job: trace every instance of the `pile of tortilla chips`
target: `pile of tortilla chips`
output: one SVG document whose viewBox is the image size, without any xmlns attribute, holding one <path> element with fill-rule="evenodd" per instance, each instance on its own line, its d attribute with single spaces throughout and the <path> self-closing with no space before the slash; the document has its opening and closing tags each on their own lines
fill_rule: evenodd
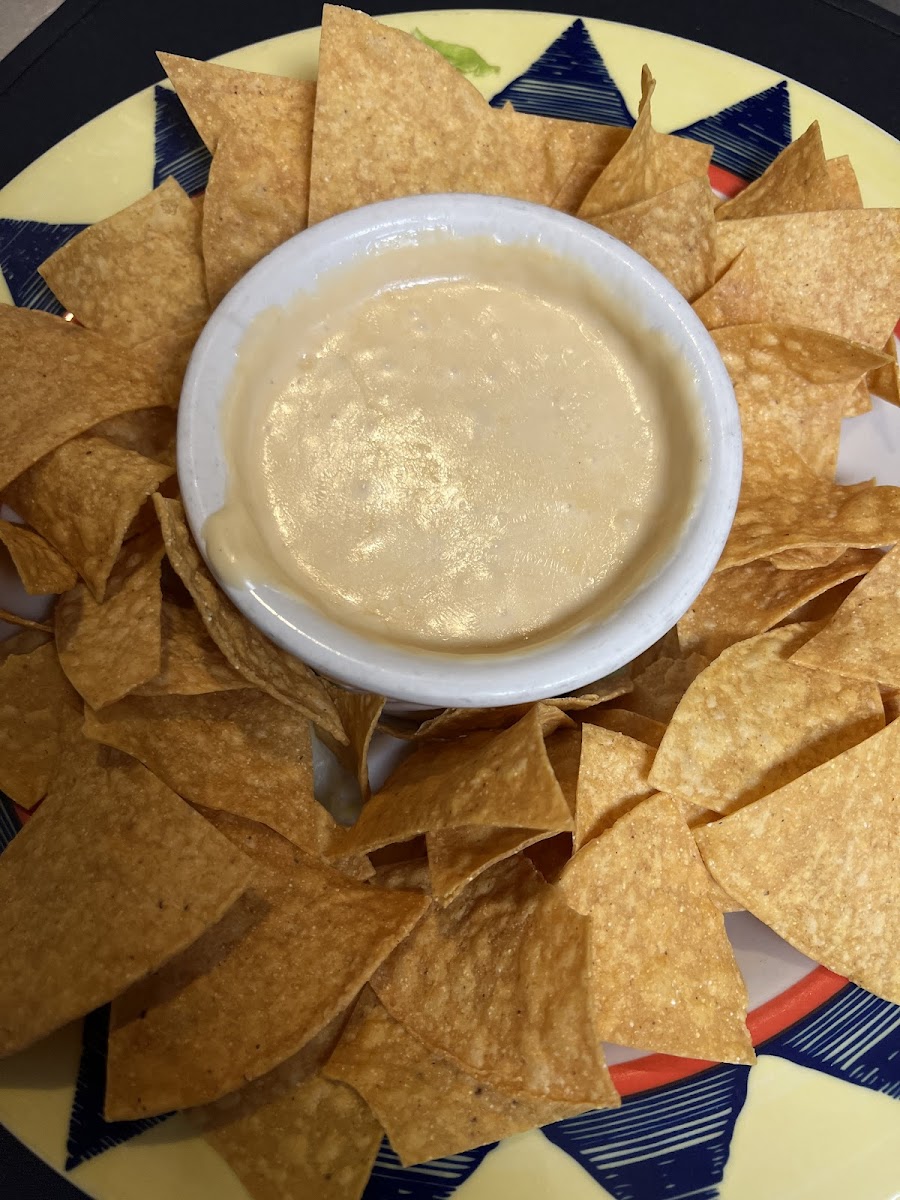
<svg viewBox="0 0 900 1200">
<path fill-rule="evenodd" d="M 796 948 L 884 997 L 900 1003 L 900 798 L 900 637 L 897 618 L 900 543 L 900 488 L 833 482 L 841 419 L 870 407 L 870 389 L 900 405 L 893 330 L 900 311 L 900 211 L 864 209 L 848 159 L 827 160 L 815 124 L 743 192 L 721 204 L 707 182 L 711 147 L 655 131 L 650 114 L 654 82 L 645 69 L 639 118 L 632 131 L 496 110 L 429 44 L 347 9 L 325 6 L 317 84 L 160 56 L 214 160 L 202 205 L 172 181 L 72 239 L 41 271 L 74 320 L 0 307 L 2 498 L 21 521 L 0 521 L 0 536 L 27 591 L 60 596 L 45 623 L 1 614 L 23 628 L 0 645 L 0 786 L 31 818 L 0 859 L 0 1054 L 10 1054 L 111 1000 L 106 1111 L 111 1121 L 187 1109 L 255 1198 L 356 1200 L 385 1131 L 404 1164 L 454 1153 L 619 1100 L 602 1041 L 702 1060 L 752 1063 L 746 994 L 722 913 L 746 907 Z M 616 677 L 532 706 L 441 712 L 420 725 L 389 724 L 410 752 L 373 796 L 366 762 L 384 699 L 343 691 L 270 643 L 229 603 L 206 569 L 186 526 L 172 463 L 180 377 L 210 308 L 260 257 L 311 222 L 390 196 L 464 190 L 524 198 L 571 212 L 628 242 L 670 278 L 711 330 L 734 382 L 745 435 L 745 475 L 737 516 L 718 568 L 679 626 Z M 341 827 L 313 794 L 313 729 L 357 780 L 363 810 L 353 827 Z"/>
</svg>

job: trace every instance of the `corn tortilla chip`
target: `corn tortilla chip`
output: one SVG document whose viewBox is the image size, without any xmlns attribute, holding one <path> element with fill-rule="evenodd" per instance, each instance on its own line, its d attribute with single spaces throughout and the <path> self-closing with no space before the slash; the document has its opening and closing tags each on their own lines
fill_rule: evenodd
<svg viewBox="0 0 900 1200">
<path fill-rule="evenodd" d="M 642 93 L 637 121 L 621 148 L 601 174 L 585 198 L 577 215 L 593 223 L 599 217 L 639 203 L 692 179 L 706 179 L 713 146 L 688 139 L 658 133 L 652 126 L 651 99 L 656 82 L 645 65 L 642 74 Z"/>
<path fill-rule="evenodd" d="M 154 502 L 166 545 L 169 560 L 190 593 L 211 636 L 232 666 L 254 686 L 308 717 L 339 742 L 345 742 L 346 738 L 334 705 L 323 684 L 311 669 L 270 641 L 247 620 L 216 585 L 206 568 L 191 538 L 180 501 L 165 499 L 157 495 Z"/>
<path fill-rule="evenodd" d="M 844 547 L 839 545 L 833 546 L 824 545 L 808 547 L 797 547 L 770 555 L 767 560 L 773 566 L 782 571 L 802 571 L 813 570 L 832 565 L 838 560 L 845 551 Z"/>
<path fill-rule="evenodd" d="M 573 815 L 576 807 L 576 798 L 581 752 L 581 728 L 562 727 L 545 738 L 545 747 L 551 766 L 571 812 Z"/>
<path fill-rule="evenodd" d="M 74 567 L 99 603 L 104 598 L 107 580 L 128 531 L 148 497 L 172 474 L 172 467 L 151 460 L 100 437 L 88 436 L 74 439 L 57 448 L 19 477 L 6 492 L 6 501 Z"/>
<path fill-rule="evenodd" d="M 885 714 L 885 723 L 889 724 L 900 716 L 900 690 L 896 689 L 885 689 L 881 689 L 883 703 Z"/>
<path fill-rule="evenodd" d="M 247 855 L 273 871 L 285 870 L 289 871 L 304 860 L 304 853 L 294 844 L 267 826 L 223 810 L 213 810 L 194 804 L 196 808 L 222 833 Z M 362 856 L 354 860 L 343 859 L 332 862 L 331 867 L 350 878 L 365 880 L 374 878 L 375 871 L 368 859 Z"/>
<path fill-rule="evenodd" d="M 331 750 L 356 777 L 363 804 L 369 800 L 370 786 L 368 768 L 368 757 L 371 740 L 380 720 L 385 703 L 385 698 L 371 693 L 349 691 L 335 684 L 326 683 L 326 688 L 334 704 L 347 740 L 346 745 L 329 740 Z"/>
<path fill-rule="evenodd" d="M 430 878 L 427 859 L 422 857 L 405 861 L 398 861 L 377 866 L 371 881 L 373 885 L 384 888 L 422 892 L 430 896 Z"/>
<path fill-rule="evenodd" d="M 679 637 L 686 650 L 699 652 L 712 661 L 730 645 L 764 632 L 777 625 L 797 609 L 838 584 L 866 574 L 880 559 L 879 551 L 846 550 L 834 563 L 809 570 L 781 570 L 770 561 L 758 560 L 713 575 L 691 607 L 678 623 Z"/>
<path fill-rule="evenodd" d="M 898 345 L 896 337 L 892 334 L 889 338 L 884 350 L 885 355 L 892 360 L 869 374 L 868 379 L 868 387 L 877 395 L 895 405 L 900 405 L 900 365 L 898 365 Z"/>
<path fill-rule="evenodd" d="M 630 206 L 590 218 L 593 224 L 629 246 L 659 270 L 688 301 L 692 302 L 708 291 L 715 279 L 716 251 L 716 224 L 713 206 L 713 194 L 707 178 L 691 179 Z"/>
<path fill-rule="evenodd" d="M 102 422 L 89 431 L 91 436 L 103 438 L 121 448 L 135 452 L 145 457 L 174 468 L 175 464 L 176 429 L 176 413 L 169 407 L 156 407 L 125 413 Z"/>
<path fill-rule="evenodd" d="M 293 710 L 258 691 L 248 690 L 189 696 L 129 697 L 97 712 L 86 711 L 85 735 L 133 755 L 186 799 L 209 808 L 223 810 L 266 824 L 312 855 L 328 850 L 338 830 L 329 814 L 314 798 L 310 739 L 307 721 Z"/>
<path fill-rule="evenodd" d="M 810 626 L 796 625 L 777 629 L 729 647 L 693 682 L 672 718 L 648 776 L 654 788 L 700 803 L 725 814 L 777 789 L 880 730 L 885 719 L 877 686 L 850 680 L 830 672 L 810 670 L 787 660 L 810 637 Z"/>
<path fill-rule="evenodd" d="M 881 732 L 734 815 L 696 832 L 697 842 L 709 869 L 730 895 L 802 953 L 893 1003 L 900 1003 L 900 901 L 896 856 L 900 801 L 896 786 L 900 763 L 900 723 L 894 722 Z"/>
<path fill-rule="evenodd" d="M 731 325 L 750 325 L 764 323 L 766 316 L 766 301 L 761 289 L 760 276 L 752 250 L 743 249 L 711 287 L 693 303 L 693 310 L 709 331 Z"/>
<path fill-rule="evenodd" d="M 0 520 L 0 540 L 5 546 L 26 592 L 33 595 L 63 592 L 74 586 L 76 579 L 75 571 L 49 543 L 37 533 L 24 527 L 5 520 Z"/>
<path fill-rule="evenodd" d="M 81 754 L 77 770 L 65 786 L 53 789 L 39 811 L 0 857 L 0 894 L 7 919 L 1 937 L 4 966 L 0 984 L 0 1055 L 11 1054 L 108 1001 L 192 943 L 230 907 L 245 888 L 250 874 L 250 862 L 196 813 L 139 764 L 94 747 Z"/>
<path fill-rule="evenodd" d="M 665 725 L 641 714 L 618 708 L 600 709 L 586 713 L 583 718 L 583 722 L 622 734 L 653 748 L 657 748 L 665 731 Z M 689 651 L 693 647 L 687 647 Z"/>
<path fill-rule="evenodd" d="M 555 832 L 571 828 L 571 815 L 546 753 L 538 705 L 515 725 L 498 733 L 473 735 L 448 743 L 432 743 L 418 749 L 401 763 L 382 789 L 367 803 L 355 825 L 334 843 L 333 854 L 361 854 L 393 843 L 406 841 L 422 833 L 468 826 L 510 826 Z"/>
<path fill-rule="evenodd" d="M 176 409 L 179 403 L 184 375 L 195 344 L 205 324 L 205 318 L 171 328 L 134 344 L 133 349 L 135 355 L 146 367 L 149 377 L 158 387 L 167 404 Z"/>
<path fill-rule="evenodd" d="M 849 156 L 844 155 L 827 161 L 826 166 L 832 195 L 833 209 L 863 209 L 863 203 L 858 181 Z"/>
<path fill-rule="evenodd" d="M 702 655 L 692 652 L 683 656 L 661 655 L 634 678 L 632 692 L 621 701 L 621 707 L 639 714 L 661 724 L 667 724 L 690 684 L 708 664 L 708 660 Z"/>
<path fill-rule="evenodd" d="M 277 109 L 253 107 L 244 116 L 221 127 L 206 189 L 202 228 L 202 244 L 208 294 L 215 307 L 236 282 L 265 255 L 306 227 L 315 89 L 313 82 L 285 81 L 293 86 L 280 97 Z"/>
<path fill-rule="evenodd" d="M 900 687 L 900 639 L 897 628 L 897 599 L 900 592 L 900 548 L 894 548 L 875 565 L 844 602 L 828 625 L 792 654 L 791 663 L 855 679 L 873 681 L 889 687 Z"/>
<path fill-rule="evenodd" d="M 54 644 L 47 644 L 26 652 L 9 655 L 0 667 L 0 788 L 22 808 L 31 809 L 43 798 L 56 771 L 65 746 L 66 718 L 71 714 L 80 714 L 80 700 L 63 673 Z"/>
<path fill-rule="evenodd" d="M 306 856 L 296 866 L 273 871 L 258 867 L 245 894 L 216 926 L 162 970 L 135 985 L 115 1002 L 111 1019 L 105 1105 L 107 1120 L 136 1118 L 212 1102 L 279 1065 L 293 1055 L 349 1004 L 374 970 L 410 931 L 428 906 L 428 898 L 411 892 L 383 891 L 351 880 Z"/>
<path fill-rule="evenodd" d="M 344 1020 L 342 1014 L 297 1054 L 273 1071 L 214 1104 L 189 1113 L 212 1147 L 223 1157 L 255 1200 L 358 1200 L 364 1190 L 382 1138 L 382 1128 L 355 1090 L 317 1075 L 334 1044 Z"/>
<path fill-rule="evenodd" d="M 161 608 L 161 643 L 160 670 L 154 677 L 130 690 L 136 695 L 150 696 L 161 695 L 198 695 L 214 692 L 244 690 L 248 682 L 231 667 L 210 637 L 196 609 L 183 607 L 164 599 Z"/>
<path fill-rule="evenodd" d="M 569 833 L 555 835 L 525 848 L 523 855 L 536 869 L 546 882 L 555 883 L 573 853 L 573 836 Z"/>
<path fill-rule="evenodd" d="M 28 654 L 50 641 L 50 634 L 38 629 L 30 629 L 26 628 L 15 634 L 0 641 L 0 666 L 9 658 L 15 655 Z"/>
<path fill-rule="evenodd" d="M 471 1075 L 447 1057 L 430 1049 L 384 1009 L 370 989 L 365 989 L 324 1071 L 325 1076 L 353 1087 L 372 1109 L 404 1166 L 449 1156 L 585 1111 L 582 1106 L 507 1095 Z"/>
<path fill-rule="evenodd" d="M 517 120 L 518 113 L 493 110 L 473 85 L 436 51 L 410 35 L 383 25 L 362 13 L 327 4 L 323 8 L 309 194 L 309 225 L 342 212 L 381 200 L 427 193 L 466 192 L 500 195 L 549 204 L 558 193 L 574 163 L 570 151 L 552 138 L 537 137 L 534 125 Z"/>
<path fill-rule="evenodd" d="M 108 418 L 129 411 L 162 405 L 162 395 L 145 376 L 141 363 L 116 343 L 49 314 L 0 305 L 0 359 L 5 364 L 0 383 L 0 438 L 5 448 L 0 470 L 0 491 L 54 448 Z"/>
<path fill-rule="evenodd" d="M 819 125 L 816 120 L 803 134 L 788 145 L 774 160 L 761 176 L 742 191 L 719 206 L 715 217 L 719 220 L 760 217 L 788 213 L 826 211 L 842 206 L 836 204 L 831 185 L 831 177 L 826 162 Z"/>
<path fill-rule="evenodd" d="M 491 866 L 552 835 L 547 831 L 522 828 L 500 828 L 474 825 L 433 831 L 426 834 L 427 853 L 431 885 L 431 894 L 438 903 L 445 906 L 454 900 L 466 886 Z"/>
<path fill-rule="evenodd" d="M 723 918 L 710 897 L 707 873 L 677 803 L 661 794 L 644 801 L 574 856 L 557 884 L 565 899 L 577 911 L 590 917 L 592 944 L 591 974 L 597 1034 L 604 1040 L 645 1050 L 713 1061 L 749 1063 L 756 1061 L 746 1024 L 747 992 L 726 933 Z"/>
<path fill-rule="evenodd" d="M 761 290 L 766 299 L 765 320 L 822 329 L 880 351 L 893 329 L 900 307 L 900 209 L 870 209 L 809 213 L 798 213 L 720 222 L 718 230 L 719 271 L 748 246 L 755 256 Z"/>
<path fill-rule="evenodd" d="M 562 897 L 524 860 L 514 856 L 487 870 L 448 908 L 433 907 L 370 981 L 379 999 L 390 1014 L 416 1036 L 492 1086 L 517 1094 L 599 1107 L 619 1103 L 593 1031 L 589 990 L 590 938 L 589 921 L 569 909 Z M 548 969 L 547 953 L 552 953 L 552 969 Z"/>
<path fill-rule="evenodd" d="M 51 255 L 38 270 L 58 299 L 86 327 L 130 346 L 205 319 L 209 313 L 201 256 L 199 214 L 179 184 L 170 176 L 159 187 L 123 210 L 83 230 Z"/>
<path fill-rule="evenodd" d="M 29 631 L 52 633 L 52 624 L 48 622 L 35 621 L 4 609 L 0 608 L 0 621 L 5 622 Z"/>
<path fill-rule="evenodd" d="M 649 783 L 649 774 L 655 753 L 651 747 L 628 736 L 592 725 L 585 724 L 582 728 L 582 747 L 576 801 L 574 849 L 578 849 L 614 823 L 620 816 L 651 795 L 657 789 Z"/>
</svg>

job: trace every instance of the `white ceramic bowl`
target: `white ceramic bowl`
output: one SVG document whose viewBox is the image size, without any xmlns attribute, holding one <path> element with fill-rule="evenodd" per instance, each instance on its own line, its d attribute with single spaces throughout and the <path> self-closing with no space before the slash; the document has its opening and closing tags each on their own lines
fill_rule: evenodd
<svg viewBox="0 0 900 1200">
<path fill-rule="evenodd" d="M 178 469 L 188 519 L 202 552 L 204 521 L 224 504 L 227 482 L 221 416 L 238 350 L 249 324 L 263 309 L 284 304 L 301 291 L 314 291 L 319 278 L 379 245 L 430 230 L 461 237 L 490 236 L 505 244 L 531 241 L 590 270 L 646 330 L 660 331 L 678 349 L 694 379 L 707 457 L 694 505 L 679 542 L 650 578 L 614 613 L 540 646 L 495 655 L 441 654 L 386 644 L 344 626 L 302 600 L 262 582 L 222 586 L 241 611 L 275 642 L 335 681 L 421 706 L 504 705 L 563 694 L 614 672 L 654 642 L 685 613 L 712 572 L 727 537 L 737 502 L 741 473 L 741 426 L 730 380 L 712 339 L 684 300 L 658 271 L 625 245 L 582 221 L 540 206 L 504 198 L 455 194 L 419 196 L 380 203 L 338 216 L 297 235 L 255 266 L 224 299 L 209 321 L 194 350 L 183 385 L 178 430 Z"/>
</svg>

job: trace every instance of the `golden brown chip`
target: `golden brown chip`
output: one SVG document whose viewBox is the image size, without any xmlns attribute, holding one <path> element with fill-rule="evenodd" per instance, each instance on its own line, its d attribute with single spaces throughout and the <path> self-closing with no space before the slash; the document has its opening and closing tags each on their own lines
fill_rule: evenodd
<svg viewBox="0 0 900 1200">
<path fill-rule="evenodd" d="M 665 731 L 665 725 L 641 714 L 618 708 L 600 709 L 584 714 L 583 721 L 626 736 L 656 749 Z M 694 648 L 687 646 L 688 651 Z"/>
<path fill-rule="evenodd" d="M 790 214 L 720 222 L 718 230 L 719 271 L 723 270 L 744 248 L 751 248 L 756 262 L 760 289 L 765 298 L 765 320 L 825 330 L 880 351 L 893 329 L 900 307 L 900 209 L 870 209 Z"/>
<path fill-rule="evenodd" d="M 650 783 L 657 789 L 700 803 L 725 814 L 773 791 L 882 729 L 884 718 L 878 687 L 827 672 L 808 669 L 787 660 L 810 637 L 810 626 L 796 625 L 777 629 L 729 647 L 692 683 L 672 718 L 649 774 Z"/>
<path fill-rule="evenodd" d="M 251 684 L 307 716 L 339 742 L 345 742 L 346 738 L 333 702 L 322 683 L 312 670 L 270 641 L 247 620 L 216 585 L 204 564 L 192 540 L 180 501 L 165 499 L 157 495 L 154 502 L 166 545 L 169 561 L 188 589 L 211 636 L 232 666 Z"/>
<path fill-rule="evenodd" d="M 623 814 L 657 790 L 647 781 L 655 753 L 651 747 L 628 736 L 592 725 L 585 724 L 582 728 L 582 744 L 576 803 L 574 846 L 576 850 L 610 826 Z"/>
<path fill-rule="evenodd" d="M 877 734 L 738 813 L 698 831 L 695 836 L 708 867 L 727 892 L 799 951 L 891 1002 L 900 1003 L 900 894 L 896 858 L 900 803 L 896 782 L 900 768 L 900 722 L 894 722 Z"/>
<path fill-rule="evenodd" d="M 46 644 L 27 652 L 9 655 L 0 666 L 0 789 L 23 808 L 30 809 L 42 799 L 55 773 L 64 749 L 68 716 L 80 713 L 80 700 L 61 669 L 54 644 Z"/>
<path fill-rule="evenodd" d="M 864 207 L 858 181 L 849 156 L 844 155 L 827 161 L 826 166 L 832 195 L 833 209 L 860 209 Z"/>
<path fill-rule="evenodd" d="M 72 439 L 46 456 L 18 478 L 6 492 L 7 502 L 31 525 L 76 569 L 98 602 L 104 599 L 107 580 L 125 536 L 147 498 L 172 474 L 172 468 L 114 444 L 103 437 L 88 436 Z"/>
<path fill-rule="evenodd" d="M 130 346 L 206 319 L 209 312 L 201 256 L 199 214 L 179 184 L 171 176 L 152 192 L 117 213 L 88 227 L 66 243 L 43 263 L 38 270 L 58 299 L 84 326 Z"/>
<path fill-rule="evenodd" d="M 0 1055 L 11 1054 L 108 1001 L 192 943 L 230 907 L 244 889 L 250 875 L 250 863 L 232 845 L 142 766 L 96 747 L 82 748 L 77 771 L 70 771 L 0 858 L 0 895 L 7 920 L 0 935 L 4 966 L 0 976 Z"/>
<path fill-rule="evenodd" d="M 328 851 L 338 830 L 329 813 L 314 798 L 309 726 L 304 717 L 260 691 L 248 690 L 189 696 L 128 697 L 98 712 L 85 712 L 85 735 L 133 755 L 187 800 L 212 809 L 221 809 L 267 825 L 313 855 Z"/>
<path fill-rule="evenodd" d="M 261 258 L 307 226 L 307 218 L 315 84 L 301 81 L 285 81 L 293 86 L 280 95 L 278 106 L 251 105 L 239 118 L 221 126 L 206 190 L 202 229 L 202 244 L 207 287 L 211 304 L 215 307 L 235 283 Z"/>
<path fill-rule="evenodd" d="M 592 223 L 629 246 L 659 270 L 688 301 L 692 302 L 708 291 L 715 279 L 716 251 L 716 223 L 713 206 L 713 194 L 707 178 L 690 178 L 678 185 L 625 208 L 590 218 Z"/>
<path fill-rule="evenodd" d="M 224 1158 L 255 1200 L 358 1200 L 365 1187 L 382 1138 L 382 1127 L 355 1090 L 317 1074 L 330 1052 L 344 1022 L 344 1015 L 330 1024 L 302 1050 L 279 1067 L 213 1104 L 189 1113 L 213 1148 Z"/>
<path fill-rule="evenodd" d="M 652 126 L 651 103 L 655 82 L 646 65 L 642 73 L 642 92 L 638 120 L 619 151 L 603 171 L 585 198 L 577 214 L 584 219 L 593 222 L 599 217 L 644 201 L 691 179 L 706 179 L 713 148 L 709 145 L 688 139 L 658 133 Z"/>
<path fill-rule="evenodd" d="M 799 327 L 762 324 L 739 326 L 716 330 L 712 335 L 734 384 L 744 439 L 744 478 L 757 472 L 769 481 L 784 469 L 783 452 L 799 455 L 816 474 L 832 481 L 837 461 L 840 426 L 849 394 L 866 373 L 878 365 L 880 357 L 864 347 L 829 334 Z"/>
<path fill-rule="evenodd" d="M 174 408 L 178 406 L 185 372 L 196 342 L 205 324 L 205 319 L 168 329 L 133 345 L 134 355 L 145 365 L 151 379 L 159 388 L 167 403 Z M 148 453 L 138 446 L 133 446 L 142 453 Z"/>
<path fill-rule="evenodd" d="M 428 862 L 431 884 L 431 894 L 438 903 L 444 906 L 453 901 L 463 889 L 489 867 L 552 835 L 549 831 L 520 828 L 501 828 L 474 825 L 428 832 L 426 836 Z"/>
<path fill-rule="evenodd" d="M 183 607 L 163 599 L 161 614 L 161 652 L 159 673 L 131 691 L 136 695 L 148 696 L 163 695 L 193 695 L 246 689 L 248 682 L 231 667 L 210 637 L 196 609 Z"/>
<path fill-rule="evenodd" d="M 465 192 L 507 196 L 548 204 L 554 201 L 574 162 L 567 145 L 536 135 L 535 125 L 518 120 L 515 112 L 492 109 L 473 85 L 437 52 L 409 34 L 380 24 L 362 13 L 328 4 L 323 9 L 310 182 L 309 221 L 311 225 L 339 213 L 381 200 L 426 193 Z"/>
<path fill-rule="evenodd" d="M 417 891 L 430 895 L 430 878 L 427 859 L 423 857 L 404 861 L 397 861 L 377 866 L 371 882 L 374 886 L 390 889 Z M 424 837 L 422 840 L 424 853 Z"/>
<path fill-rule="evenodd" d="M 124 412 L 163 405 L 163 396 L 146 376 L 142 363 L 117 343 L 51 315 L 4 304 L 0 306 L 0 360 L 5 364 L 0 381 L 0 440 L 5 448 L 0 469 L 0 491 L 57 446 L 104 420 Z"/>
<path fill-rule="evenodd" d="M 5 520 L 0 520 L 0 540 L 6 548 L 26 592 L 35 595 L 63 592 L 74 586 L 76 579 L 75 571 L 55 549 L 40 535 L 24 527 Z"/>
<path fill-rule="evenodd" d="M 717 220 L 759 217 L 788 213 L 825 211 L 844 206 L 836 204 L 831 185 L 831 177 L 826 162 L 819 125 L 816 121 L 780 153 L 760 177 L 739 193 L 719 206 L 716 211 Z"/>
<path fill-rule="evenodd" d="M 304 859 L 304 853 L 294 844 L 267 826 L 223 810 L 215 810 L 195 805 L 212 824 L 250 857 L 255 859 L 270 870 L 290 870 Z M 368 880 L 375 876 L 375 871 L 367 857 L 362 856 L 354 860 L 346 859 L 334 861 L 330 865 L 342 874 L 354 879 Z"/>
<path fill-rule="evenodd" d="M 860 680 L 876 681 L 888 687 L 900 687 L 900 632 L 898 628 L 898 596 L 900 592 L 900 547 L 893 549 L 875 565 L 847 598 L 827 626 L 792 654 L 791 663 Z"/>
<path fill-rule="evenodd" d="M 0 666 L 9 658 L 15 655 L 29 654 L 34 650 L 46 644 L 50 639 L 50 634 L 39 629 L 30 629 L 26 628 L 9 637 L 0 640 Z"/>
<path fill-rule="evenodd" d="M 749 1063 L 756 1061 L 746 1024 L 747 992 L 726 933 L 722 915 L 711 899 L 707 873 L 677 803 L 661 794 L 644 801 L 576 854 L 562 873 L 558 886 L 572 908 L 590 917 L 592 944 L 591 974 L 597 1035 L 604 1040 L 645 1050 L 715 1061 Z"/>
<path fill-rule="evenodd" d="M 832 546 L 822 545 L 809 547 L 797 547 L 770 555 L 766 560 L 773 566 L 782 571 L 801 571 L 814 570 L 831 565 L 837 561 L 845 551 L 844 547 L 839 545 Z"/>
<path fill-rule="evenodd" d="M 872 392 L 891 403 L 900 406 L 900 365 L 898 365 L 898 345 L 896 337 L 892 334 L 888 340 L 884 352 L 887 357 L 892 360 L 869 374 L 867 383 Z"/>
<path fill-rule="evenodd" d="M 385 1130 L 402 1164 L 407 1166 L 460 1153 L 480 1145 L 583 1112 L 584 1106 L 507 1095 L 467 1072 L 448 1057 L 429 1048 L 388 1013 L 369 989 L 365 989 L 323 1073 L 354 1088 L 366 1101 Z"/>
<path fill-rule="evenodd" d="M 105 1111 L 108 1120 L 135 1118 L 211 1102 L 267 1072 L 295 1054 L 349 1003 L 380 963 L 410 931 L 428 906 L 427 898 L 412 892 L 384 891 L 352 881 L 323 864 L 305 856 L 294 866 L 271 871 L 259 865 L 245 894 L 216 926 L 160 971 L 138 983 L 114 1003 L 110 1028 Z"/>
<path fill-rule="evenodd" d="M 900 716 L 900 690 L 894 689 L 885 689 L 881 689 L 883 703 L 885 714 L 885 723 L 889 724 Z"/>
<path fill-rule="evenodd" d="M 358 783 L 362 802 L 366 804 L 370 795 L 368 756 L 371 740 L 380 720 L 385 703 L 385 698 L 371 693 L 349 691 L 333 683 L 326 683 L 326 687 L 335 707 L 347 740 L 345 745 L 329 740 L 330 748 L 356 778 Z"/>
<path fill-rule="evenodd" d="M 485 871 L 453 904 L 443 909 L 433 906 L 370 982 L 388 1012 L 414 1035 L 495 1087 L 533 1097 L 603 1107 L 619 1103 L 592 1028 L 589 974 L 590 934 L 588 921 L 570 909 L 554 887 L 544 882 L 527 861 L 515 856 Z"/>
<path fill-rule="evenodd" d="M 91 596 L 83 582 L 61 597 L 55 613 L 55 635 L 60 664 L 71 683 L 92 708 L 101 708 L 118 700 L 140 685 L 159 674 L 161 659 L 161 614 L 160 565 L 164 551 L 158 531 L 152 530 L 125 545 L 110 576 L 105 599 L 100 605 Z"/>
<path fill-rule="evenodd" d="M 880 552 L 850 549 L 844 552 L 834 563 L 808 570 L 782 570 L 770 561 L 760 559 L 713 575 L 691 607 L 678 623 L 679 636 L 686 651 L 697 651 L 712 660 L 730 645 L 761 633 L 777 625 L 797 609 L 838 584 L 866 574 L 880 559 Z"/>
<path fill-rule="evenodd" d="M 859 383 L 849 396 L 844 411 L 844 416 L 849 417 L 861 415 L 871 410 L 872 406 L 869 388 L 869 379 L 877 375 L 876 371 Z"/>
<path fill-rule="evenodd" d="M 710 288 L 693 303 L 693 310 L 709 331 L 730 325 L 751 325 L 764 322 L 766 317 L 765 298 L 761 289 L 760 278 L 753 252 L 744 248 Z"/>
<path fill-rule="evenodd" d="M 550 763 L 570 810 L 574 814 L 576 806 L 576 798 L 581 752 L 581 729 L 577 726 L 573 728 L 562 727 L 545 738 L 545 747 Z"/>
<path fill-rule="evenodd" d="M 708 664 L 708 660 L 702 655 L 692 652 L 683 656 L 661 655 L 634 678 L 632 692 L 621 701 L 621 707 L 647 717 L 660 724 L 667 724 L 690 684 Z"/>
<path fill-rule="evenodd" d="M 0 608 L 0 621 L 8 623 L 29 631 L 52 633 L 52 623 L 32 620 L 7 610 Z"/>
<path fill-rule="evenodd" d="M 333 853 L 342 855 L 364 853 L 393 843 L 406 841 L 421 833 L 473 825 L 526 828 L 554 832 L 571 828 L 571 815 L 546 753 L 538 705 L 515 725 L 498 733 L 469 735 L 449 743 L 430 743 L 418 749 L 401 763 L 380 792 L 364 807 L 356 824 L 334 843 Z"/>
<path fill-rule="evenodd" d="M 177 417 L 171 407 L 157 407 L 122 414 L 102 422 L 89 431 L 92 437 L 102 438 L 123 449 L 133 451 L 144 457 L 174 468 L 175 464 L 176 429 Z"/>
</svg>

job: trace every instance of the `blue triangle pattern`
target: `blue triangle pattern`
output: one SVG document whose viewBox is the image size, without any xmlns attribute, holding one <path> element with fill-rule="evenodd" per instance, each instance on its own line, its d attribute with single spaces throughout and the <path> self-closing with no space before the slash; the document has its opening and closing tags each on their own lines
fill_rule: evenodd
<svg viewBox="0 0 900 1200">
<path fill-rule="evenodd" d="M 853 984 L 849 985 L 809 1017 L 758 1048 L 760 1052 L 785 1058 L 798 1064 L 900 1099 L 900 1006 L 881 999 Z"/>
<path fill-rule="evenodd" d="M 715 1200 L 728 1156 L 734 1125 L 746 1098 L 749 1067 L 725 1065 L 652 1092 L 625 1098 L 620 1109 L 596 1111 L 543 1128 L 545 1136 L 575 1160 L 617 1200 L 646 1200 L 663 1197 L 667 1200 Z"/>
<path fill-rule="evenodd" d="M 490 104 L 498 108 L 510 101 L 516 110 L 545 116 L 621 126 L 632 126 L 634 122 L 622 95 L 595 46 L 583 21 L 578 19 L 523 73 L 493 97 Z"/>
<path fill-rule="evenodd" d="M 448 1200 L 479 1166 L 488 1152 L 494 1148 L 494 1143 L 466 1152 L 405 1169 L 386 1138 L 380 1148 L 362 1200 Z"/>
<path fill-rule="evenodd" d="M 712 115 L 674 132 L 679 135 L 710 143 L 715 147 L 711 162 L 749 181 L 753 181 L 761 175 L 774 159 L 791 141 L 791 109 L 787 81 L 782 81 L 774 86 L 738 102 Z"/>
<path fill-rule="evenodd" d="M 107 1122 L 103 1116 L 110 1007 L 107 1005 L 88 1014 L 84 1021 L 82 1039 L 82 1048 L 69 1124 L 66 1151 L 66 1171 L 70 1170 L 101 1153 L 125 1142 L 165 1120 L 167 1116 L 128 1121 Z"/>
<path fill-rule="evenodd" d="M 207 185 L 211 156 L 188 116 L 181 101 L 174 91 L 158 85 L 155 89 L 155 137 L 153 186 L 157 187 L 169 176 L 173 176 L 190 196 L 203 191 Z"/>
<path fill-rule="evenodd" d="M 53 252 L 87 227 L 82 224 L 56 224 L 33 220 L 0 218 L 0 268 L 16 306 L 38 309 L 60 315 L 65 311 L 36 270 Z"/>
<path fill-rule="evenodd" d="M 12 801 L 6 794 L 0 791 L 0 853 L 7 847 L 19 831 L 21 826 Z"/>
</svg>

